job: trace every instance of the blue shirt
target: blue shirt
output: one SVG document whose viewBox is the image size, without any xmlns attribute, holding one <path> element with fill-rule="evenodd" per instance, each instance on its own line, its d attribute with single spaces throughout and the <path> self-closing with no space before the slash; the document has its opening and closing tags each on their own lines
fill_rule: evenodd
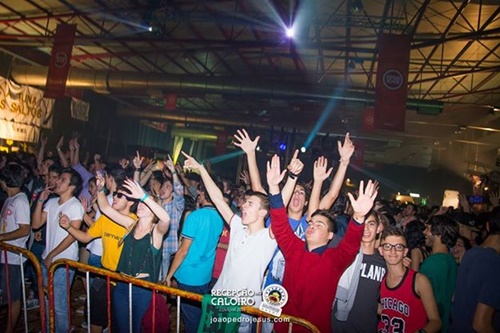
<svg viewBox="0 0 500 333">
<path fill-rule="evenodd" d="M 186 256 L 174 275 L 174 276 L 180 283 L 192 286 L 200 286 L 208 283 L 211 279 L 215 259 L 216 247 L 223 229 L 223 222 L 222 218 L 215 208 L 210 206 L 206 206 L 191 213 L 187 218 L 184 223 L 182 231 L 182 237 L 191 239 L 192 243 Z"/>
</svg>

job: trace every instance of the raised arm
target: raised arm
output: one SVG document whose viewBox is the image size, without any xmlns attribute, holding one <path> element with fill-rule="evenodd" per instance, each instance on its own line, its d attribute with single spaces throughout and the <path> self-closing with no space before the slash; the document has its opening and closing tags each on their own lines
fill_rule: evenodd
<svg viewBox="0 0 500 333">
<path fill-rule="evenodd" d="M 63 151 L 62 152 L 62 147 L 64 143 L 64 136 L 62 136 L 58 142 L 56 146 L 56 148 L 59 158 L 60 158 L 61 166 L 65 168 L 69 167 L 69 164 Z"/>
<path fill-rule="evenodd" d="M 184 168 L 198 170 L 202 179 L 204 185 L 213 203 L 225 221 L 229 224 L 231 223 L 231 219 L 234 214 L 229 205 L 224 200 L 222 192 L 213 180 L 208 172 L 203 165 L 198 162 L 192 157 L 184 152 L 181 153 L 186 157 L 184 164 Z"/>
<path fill-rule="evenodd" d="M 135 223 L 134 219 L 128 216 L 122 214 L 117 211 L 110 206 L 107 199 L 103 189 L 105 182 L 103 177 L 101 173 L 97 171 L 96 178 L 96 184 L 98 192 L 97 199 L 100 211 L 104 214 L 111 220 L 116 223 L 128 229 L 130 227 Z"/>
<path fill-rule="evenodd" d="M 338 140 L 338 149 L 340 157 L 338 169 L 334 177 L 329 190 L 325 196 L 321 200 L 319 205 L 319 209 L 330 209 L 340 193 L 350 159 L 355 149 L 354 145 L 350 139 L 349 133 L 347 133 L 344 140 L 344 142 L 342 145 Z"/>
<path fill-rule="evenodd" d="M 140 181 L 141 169 L 142 164 L 144 159 L 144 157 L 141 157 L 138 151 L 136 151 L 136 155 L 133 160 L 134 170 L 133 180 L 138 182 Z"/>
<path fill-rule="evenodd" d="M 44 159 L 47 141 L 47 137 L 41 135 L 40 140 L 40 146 L 39 150 L 37 154 L 37 166 L 40 166 L 42 163 Z"/>
<path fill-rule="evenodd" d="M 249 135 L 245 129 L 242 129 L 237 131 L 237 132 L 234 136 L 235 140 L 234 145 L 242 149 L 245 153 L 247 157 L 247 161 L 249 170 L 250 179 L 252 190 L 257 192 L 266 193 L 266 192 L 262 184 L 256 158 L 256 149 L 260 136 L 258 136 L 252 141 L 249 136 Z"/>
<path fill-rule="evenodd" d="M 36 230 L 37 229 L 41 228 L 46 222 L 47 218 L 47 213 L 43 211 L 43 205 L 44 203 L 47 199 L 50 193 L 51 193 L 47 184 L 44 190 L 44 191 L 41 192 L 39 197 L 35 204 L 36 205 L 31 217 L 31 227 Z"/>
<path fill-rule="evenodd" d="M 130 191 L 130 197 L 137 199 L 141 201 L 148 206 L 153 213 L 157 216 L 159 220 L 154 229 L 154 233 L 159 237 L 153 237 L 154 241 L 154 245 L 156 248 L 160 248 L 163 240 L 163 236 L 165 235 L 169 228 L 170 224 L 170 217 L 166 210 L 161 206 L 146 193 L 138 183 L 127 178 L 124 183 L 124 187 Z"/>
<path fill-rule="evenodd" d="M 302 162 L 298 157 L 298 150 L 295 150 L 294 154 L 287 168 L 287 176 L 288 174 L 287 180 L 282 190 L 282 196 L 285 207 L 287 206 L 293 194 L 299 176 L 302 171 L 304 166 Z"/>
<path fill-rule="evenodd" d="M 327 169 L 328 161 L 324 156 L 320 156 L 314 163 L 313 170 L 313 185 L 309 200 L 308 207 L 308 212 L 307 216 L 310 218 L 315 211 L 318 210 L 320 201 L 321 191 L 322 185 L 325 180 L 330 176 L 333 170 L 333 166 Z"/>
</svg>

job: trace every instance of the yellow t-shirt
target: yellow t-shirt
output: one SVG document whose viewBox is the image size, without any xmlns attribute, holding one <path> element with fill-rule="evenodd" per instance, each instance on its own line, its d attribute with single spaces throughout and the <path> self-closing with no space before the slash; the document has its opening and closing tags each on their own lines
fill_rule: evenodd
<svg viewBox="0 0 500 333">
<path fill-rule="evenodd" d="M 101 237 L 102 240 L 103 250 L 101 261 L 102 266 L 107 269 L 114 271 L 116 270 L 120 257 L 123 245 L 117 245 L 126 232 L 126 228 L 114 222 L 104 215 L 101 215 L 88 230 L 88 234 L 95 238 Z M 130 214 L 130 217 L 136 218 L 135 214 Z"/>
</svg>

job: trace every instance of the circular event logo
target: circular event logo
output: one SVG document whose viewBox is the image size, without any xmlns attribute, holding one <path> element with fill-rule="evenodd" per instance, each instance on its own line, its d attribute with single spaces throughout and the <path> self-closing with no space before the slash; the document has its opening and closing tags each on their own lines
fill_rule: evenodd
<svg viewBox="0 0 500 333">
<path fill-rule="evenodd" d="M 271 284 L 264 289 L 263 294 L 263 301 L 269 304 L 270 305 L 282 308 L 287 302 L 288 300 L 288 294 L 285 288 L 282 286 L 278 284 Z"/>
<path fill-rule="evenodd" d="M 57 68 L 61 68 L 65 66 L 66 65 L 68 61 L 68 57 L 66 53 L 64 52 L 59 52 L 55 54 L 54 63 L 54 64 Z"/>
<path fill-rule="evenodd" d="M 402 73 L 400 71 L 393 69 L 388 69 L 383 75 L 383 83 L 386 88 L 390 90 L 396 90 L 400 88 L 403 84 L 404 80 Z"/>
</svg>

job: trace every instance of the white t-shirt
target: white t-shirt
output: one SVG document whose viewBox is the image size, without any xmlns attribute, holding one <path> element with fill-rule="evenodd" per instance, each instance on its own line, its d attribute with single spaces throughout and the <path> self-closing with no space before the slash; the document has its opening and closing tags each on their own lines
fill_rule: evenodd
<svg viewBox="0 0 500 333">
<path fill-rule="evenodd" d="M 276 240 L 271 238 L 268 228 L 264 228 L 253 234 L 249 234 L 246 226 L 243 225 L 240 216 L 234 215 L 231 220 L 230 229 L 230 241 L 222 271 L 218 280 L 213 289 L 228 292 L 246 290 L 254 293 L 255 307 L 259 306 L 262 300 L 261 289 L 263 278 L 268 265 L 273 256 L 277 246 Z"/>
<path fill-rule="evenodd" d="M 0 216 L 0 234 L 8 233 L 19 229 L 19 224 L 25 224 L 30 225 L 30 211 L 28 199 L 24 193 L 20 192 L 14 196 L 6 199 L 2 208 Z M 5 241 L 7 244 L 26 249 L 26 244 L 29 234 L 27 235 L 13 240 Z M 21 263 L 20 256 L 16 253 L 8 252 L 7 260 L 9 264 L 20 265 Z M 3 252 L 0 256 L 1 263 L 5 263 L 5 258 Z M 26 259 L 24 256 L 23 263 Z"/>
<path fill-rule="evenodd" d="M 44 260 L 51 251 L 55 248 L 68 236 L 68 232 L 59 226 L 59 213 L 61 212 L 67 215 L 71 221 L 76 220 L 82 220 L 84 211 L 83 212 L 83 207 L 78 199 L 73 197 L 61 205 L 59 205 L 59 198 L 50 199 L 45 205 L 43 210 L 47 213 L 46 230 L 46 246 L 42 256 Z M 67 249 L 52 259 L 55 260 L 63 258 L 78 261 L 79 256 L 78 245 L 76 239 Z"/>
</svg>

